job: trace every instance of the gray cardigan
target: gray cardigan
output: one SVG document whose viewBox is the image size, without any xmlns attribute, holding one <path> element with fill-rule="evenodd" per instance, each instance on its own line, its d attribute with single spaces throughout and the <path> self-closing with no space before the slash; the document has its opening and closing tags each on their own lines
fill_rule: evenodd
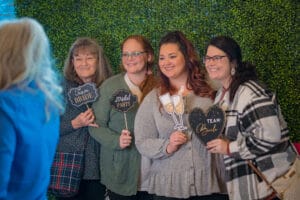
<svg viewBox="0 0 300 200">
<path fill-rule="evenodd" d="M 188 128 L 187 133 L 189 136 L 189 141 L 185 144 L 176 152 L 170 155 L 166 154 L 166 148 L 169 142 L 169 136 L 174 130 L 174 124 L 171 117 L 160 105 L 156 90 L 154 90 L 146 96 L 139 109 L 135 119 L 135 129 L 136 145 L 141 154 L 151 160 L 146 163 L 142 163 L 142 171 L 143 183 L 149 193 L 161 196 L 180 198 L 187 198 L 193 196 L 209 195 L 213 193 L 226 193 L 225 185 L 221 171 L 224 171 L 222 163 L 222 156 L 209 153 L 206 148 L 194 134 L 189 126 L 187 119 L 189 113 L 194 107 L 199 107 L 206 111 L 212 105 L 212 101 L 209 99 L 190 94 L 184 98 L 185 106 L 184 123 Z"/>
<path fill-rule="evenodd" d="M 86 111 L 87 109 L 86 105 L 81 105 L 83 106 L 77 107 L 73 106 L 69 100 L 68 93 L 71 88 L 78 87 L 79 85 L 78 83 L 72 82 L 66 80 L 64 86 L 64 95 L 66 103 L 66 108 L 65 113 L 61 116 L 60 133 L 60 137 L 58 146 L 57 150 L 65 152 L 73 152 L 78 151 L 84 148 L 84 144 L 86 140 L 86 138 L 89 134 L 88 127 L 84 127 L 76 129 L 72 128 L 71 122 L 74 118 L 82 112 Z M 87 179 L 91 180 L 100 179 L 99 159 L 100 157 L 100 144 L 91 137 L 89 137 L 87 143 L 85 154 L 85 159 L 84 172 L 83 179 Z M 91 107 L 91 104 L 88 105 Z"/>
</svg>

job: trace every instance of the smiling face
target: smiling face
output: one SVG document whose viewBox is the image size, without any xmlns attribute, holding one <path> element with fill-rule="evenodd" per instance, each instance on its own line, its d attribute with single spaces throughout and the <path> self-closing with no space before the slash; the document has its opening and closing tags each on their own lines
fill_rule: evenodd
<svg viewBox="0 0 300 200">
<path fill-rule="evenodd" d="M 91 82 L 95 74 L 97 65 L 97 55 L 94 54 L 87 49 L 82 49 L 77 52 L 79 53 L 74 54 L 73 59 L 74 69 L 78 76 L 84 83 Z"/>
<path fill-rule="evenodd" d="M 231 62 L 230 61 L 225 52 L 218 48 L 214 46 L 210 45 L 207 49 L 206 57 L 205 62 L 205 66 L 210 78 L 214 80 L 220 81 L 223 86 L 223 87 L 228 88 L 231 80 L 231 68 L 233 67 L 233 63 Z"/>
<path fill-rule="evenodd" d="M 160 48 L 159 55 L 159 67 L 161 71 L 165 76 L 169 78 L 170 81 L 175 80 L 183 79 L 186 80 L 188 75 L 187 69 L 185 65 L 185 60 L 184 56 L 180 50 L 179 51 L 179 46 L 175 43 L 165 43 L 167 44 L 163 44 Z"/>
<path fill-rule="evenodd" d="M 147 68 L 147 62 L 150 58 L 143 48 L 142 44 L 140 44 L 137 40 L 133 39 L 129 39 L 123 44 L 122 53 L 122 63 L 125 69 L 128 74 L 135 74 L 144 73 L 145 75 Z"/>
</svg>

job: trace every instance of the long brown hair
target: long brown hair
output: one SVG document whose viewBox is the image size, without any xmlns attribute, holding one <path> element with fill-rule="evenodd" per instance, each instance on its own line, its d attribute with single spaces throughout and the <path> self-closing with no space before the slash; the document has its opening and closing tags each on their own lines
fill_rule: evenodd
<svg viewBox="0 0 300 200">
<path fill-rule="evenodd" d="M 171 43 L 178 45 L 180 52 L 184 55 L 185 61 L 185 66 L 188 71 L 187 88 L 194 91 L 195 94 L 202 97 L 208 97 L 214 100 L 215 92 L 212 88 L 208 83 L 206 78 L 207 78 L 206 72 L 201 64 L 199 57 L 196 50 L 193 45 L 186 37 L 182 32 L 178 31 L 168 32 L 164 37 L 161 38 L 159 45 L 160 49 L 162 45 Z M 169 79 L 163 74 L 158 67 L 158 71 L 160 76 L 160 85 L 159 83 L 160 90 L 160 94 L 163 94 L 167 92 L 174 93 L 176 92 L 176 88 L 171 85 Z"/>
</svg>

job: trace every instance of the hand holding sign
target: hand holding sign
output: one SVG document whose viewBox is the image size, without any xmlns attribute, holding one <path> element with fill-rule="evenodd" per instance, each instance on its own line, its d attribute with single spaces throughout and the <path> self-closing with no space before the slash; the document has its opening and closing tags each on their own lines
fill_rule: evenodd
<svg viewBox="0 0 300 200">
<path fill-rule="evenodd" d="M 95 117 L 93 112 L 91 108 L 88 108 L 86 111 L 82 112 L 74 118 L 71 122 L 72 125 L 74 129 L 75 129 L 87 126 L 96 127 L 96 128 L 99 127 L 98 124 L 95 123 Z"/>
<path fill-rule="evenodd" d="M 126 112 L 132 108 L 137 102 L 137 97 L 129 92 L 129 91 L 121 89 L 114 93 L 110 101 L 111 104 L 113 108 L 120 112 L 123 112 L 124 114 L 125 124 L 127 130 L 128 128 L 126 114 Z"/>
<path fill-rule="evenodd" d="M 86 126 L 90 126 L 97 127 L 99 126 L 94 122 L 94 115 L 91 109 L 90 110 L 87 104 L 96 101 L 99 96 L 98 91 L 94 83 L 86 83 L 78 87 L 72 88 L 69 90 L 68 95 L 70 101 L 73 106 L 79 107 L 85 104 L 87 106 L 88 110 L 79 114 L 73 121 L 72 119 L 72 124 L 74 128 L 78 128 Z"/>
<path fill-rule="evenodd" d="M 214 139 L 218 138 L 221 133 L 222 133 L 225 123 L 225 114 L 223 110 L 217 106 L 216 105 L 209 108 L 207 115 L 199 108 L 197 108 L 193 109 L 189 116 L 189 122 L 191 127 L 195 133 L 198 138 L 206 145 L 207 142 Z"/>
<path fill-rule="evenodd" d="M 121 148 L 122 149 L 123 149 L 131 145 L 132 141 L 132 137 L 130 132 L 127 130 L 122 130 L 119 140 L 119 144 Z"/>
</svg>

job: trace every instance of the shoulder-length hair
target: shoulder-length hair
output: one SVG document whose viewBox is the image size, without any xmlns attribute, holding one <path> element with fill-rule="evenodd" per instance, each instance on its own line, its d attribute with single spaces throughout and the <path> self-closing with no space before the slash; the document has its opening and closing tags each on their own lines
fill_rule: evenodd
<svg viewBox="0 0 300 200">
<path fill-rule="evenodd" d="M 91 38 L 85 37 L 81 37 L 76 40 L 71 46 L 69 50 L 69 52 L 65 61 L 64 70 L 64 75 L 66 79 L 72 81 L 76 82 L 80 84 L 83 84 L 83 82 L 78 76 L 74 68 L 73 60 L 76 55 L 82 50 L 87 51 L 96 56 L 97 60 L 97 65 L 95 74 L 93 78 L 93 81 L 96 85 L 98 88 L 102 83 L 103 81 L 112 75 L 112 71 L 109 63 L 107 58 L 104 53 L 103 48 L 98 44 L 96 40 Z"/>
<path fill-rule="evenodd" d="M 232 101 L 239 86 L 245 82 L 250 80 L 257 81 L 258 81 L 258 78 L 255 65 L 254 65 L 249 62 L 243 62 L 242 59 L 242 54 L 241 49 L 237 42 L 232 38 L 227 36 L 218 36 L 211 39 L 206 48 L 206 52 L 208 51 L 207 50 L 210 45 L 216 47 L 221 50 L 224 51 L 228 58 L 230 62 L 235 63 L 235 72 L 232 76 L 232 80 L 229 87 L 229 91 L 230 101 Z"/>
</svg>

